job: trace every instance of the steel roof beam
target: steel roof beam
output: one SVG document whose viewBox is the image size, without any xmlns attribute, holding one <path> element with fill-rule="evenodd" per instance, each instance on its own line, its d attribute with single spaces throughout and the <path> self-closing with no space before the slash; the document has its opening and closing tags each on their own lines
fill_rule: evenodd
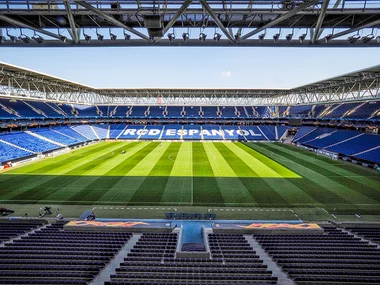
<svg viewBox="0 0 380 285">
<path fill-rule="evenodd" d="M 117 20 L 111 16 L 96 8 L 82 0 L 76 0 L 75 3 L 98 15 L 102 17 L 116 26 L 117 26 L 126 30 L 147 41 L 150 41 L 149 37 L 134 29 L 129 27 Z"/>
<path fill-rule="evenodd" d="M 380 24 L 380 20 L 377 20 L 370 22 L 366 24 L 354 27 L 338 33 L 332 35 L 330 39 L 338 38 L 345 35 L 361 30 L 361 29 L 373 27 Z M 323 39 L 319 40 L 316 42 L 320 42 L 324 40 L 321 40 Z"/>
<path fill-rule="evenodd" d="M 293 16 L 297 14 L 299 12 L 321 1 L 319 0 L 312 0 L 302 4 L 298 7 L 291 11 L 290 11 L 274 20 L 266 24 L 265 25 L 250 32 L 241 37 L 240 40 L 241 41 L 245 40 L 258 33 L 265 30 L 265 29 L 270 28 Z"/>
<path fill-rule="evenodd" d="M 79 35 L 77 31 L 75 22 L 73 16 L 69 0 L 65 0 L 64 3 L 67 15 L 67 16 L 71 30 L 69 30 L 73 40 L 75 43 L 79 43 Z"/>
<path fill-rule="evenodd" d="M 319 37 L 321 33 L 320 29 L 324 20 L 326 13 L 330 0 L 324 0 L 321 9 L 320 14 L 318 18 L 317 23 L 315 28 L 314 33 L 311 39 L 311 43 L 314 44 L 315 41 L 318 40 Z"/>
<path fill-rule="evenodd" d="M 20 28 L 26 28 L 45 35 L 61 40 L 61 36 L 57 34 L 53 33 L 49 31 L 44 30 L 40 28 L 32 26 L 22 22 L 6 16 L 2 15 L 0 15 L 0 19 Z"/>
<path fill-rule="evenodd" d="M 206 1 L 207 0 L 199 0 L 199 1 L 205 9 L 214 20 L 216 24 L 224 34 L 230 42 L 235 42 L 235 40 L 231 35 L 227 29 L 225 28 L 223 24 L 219 19 L 215 13 Z"/>
<path fill-rule="evenodd" d="M 192 2 L 194 0 L 186 0 L 178 10 L 175 14 L 174 16 L 165 27 L 163 33 L 164 35 L 169 30 L 182 14 L 188 7 Z"/>
</svg>

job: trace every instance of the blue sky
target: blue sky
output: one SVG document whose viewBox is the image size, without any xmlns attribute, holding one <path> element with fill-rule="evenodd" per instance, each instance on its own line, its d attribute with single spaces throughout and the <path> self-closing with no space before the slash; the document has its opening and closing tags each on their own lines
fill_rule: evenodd
<svg viewBox="0 0 380 285">
<path fill-rule="evenodd" d="M 0 61 L 41 72 L 95 87 L 144 88 L 291 88 L 380 64 L 380 48 L 260 48 L 199 48 L 175 47 L 113 48 L 9 48 L 1 47 L 0 52 Z"/>
</svg>

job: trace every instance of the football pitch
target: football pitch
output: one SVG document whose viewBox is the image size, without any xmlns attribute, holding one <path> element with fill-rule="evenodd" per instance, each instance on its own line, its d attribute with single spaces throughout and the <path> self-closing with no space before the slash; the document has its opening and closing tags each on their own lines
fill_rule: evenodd
<svg viewBox="0 0 380 285">
<path fill-rule="evenodd" d="M 101 142 L 52 158 L 48 158 L 3 172 L 0 176 L 0 202 L 5 203 L 21 203 L 36 204 L 47 203 L 73 205 L 127 205 L 241 207 L 279 207 L 283 208 L 306 207 L 318 207 L 331 211 L 335 208 L 342 210 L 353 211 L 361 210 L 373 214 L 380 212 L 380 176 L 378 172 L 338 160 L 333 160 L 293 146 L 276 143 L 192 142 Z"/>
</svg>

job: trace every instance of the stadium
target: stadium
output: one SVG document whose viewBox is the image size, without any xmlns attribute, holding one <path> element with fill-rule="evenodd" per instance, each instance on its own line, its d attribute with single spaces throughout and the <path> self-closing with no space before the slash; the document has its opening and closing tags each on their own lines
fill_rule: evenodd
<svg viewBox="0 0 380 285">
<path fill-rule="evenodd" d="M 287 88 L 99 88 L 5 62 L 0 63 L 0 284 L 166 285 L 249 284 L 380 284 L 380 67 L 376 58 L 371 66 L 318 80 L 308 77 L 308 84 Z M 0 53 L 7 48 L 25 50 L 91 48 L 127 49 L 139 47 L 156 51 L 162 48 L 216 48 L 231 47 L 230 53 L 245 48 L 348 48 L 380 49 L 380 1 L 319 0 L 299 1 L 246 0 L 228 1 L 175 1 L 130 0 L 110 1 L 27 1 L 5 0 L 0 5 Z"/>
</svg>

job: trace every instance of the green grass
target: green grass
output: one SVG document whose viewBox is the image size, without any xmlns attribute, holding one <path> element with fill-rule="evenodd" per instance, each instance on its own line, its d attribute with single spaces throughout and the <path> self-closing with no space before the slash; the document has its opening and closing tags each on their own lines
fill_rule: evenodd
<svg viewBox="0 0 380 285">
<path fill-rule="evenodd" d="M 275 143 L 186 142 L 104 142 L 79 149 L 64 155 L 43 160 L 3 172 L 0 176 L 0 199 L 2 203 L 42 204 L 47 203 L 69 205 L 167 206 L 202 207 L 230 207 L 323 208 L 330 212 L 335 208 L 343 213 L 352 214 L 361 208 L 361 213 L 380 214 L 380 176 L 378 172 L 341 161 L 336 161 L 292 146 Z M 126 150 L 126 154 L 121 154 L 121 150 Z"/>
</svg>

